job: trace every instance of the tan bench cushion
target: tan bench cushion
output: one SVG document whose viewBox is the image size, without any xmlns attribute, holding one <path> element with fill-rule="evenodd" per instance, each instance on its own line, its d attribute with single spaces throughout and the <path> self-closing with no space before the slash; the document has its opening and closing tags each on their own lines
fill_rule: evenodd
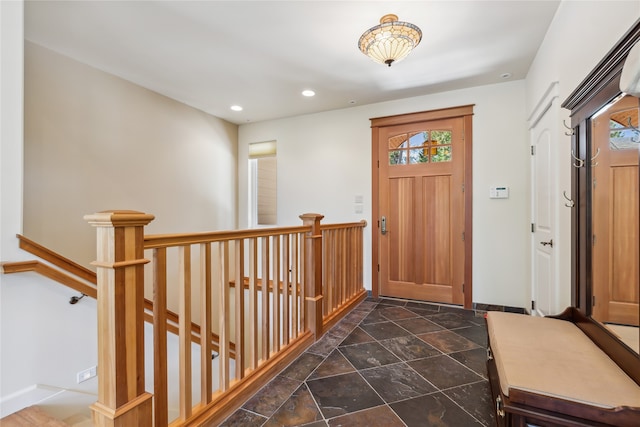
<svg viewBox="0 0 640 427">
<path fill-rule="evenodd" d="M 551 396 L 604 408 L 613 408 L 621 406 L 640 407 L 640 387 L 627 375 L 574 324 L 563 320 L 500 312 L 489 312 L 487 316 L 487 324 L 490 343 L 499 377 L 502 393 L 508 397 L 510 390 L 516 389 Z"/>
</svg>

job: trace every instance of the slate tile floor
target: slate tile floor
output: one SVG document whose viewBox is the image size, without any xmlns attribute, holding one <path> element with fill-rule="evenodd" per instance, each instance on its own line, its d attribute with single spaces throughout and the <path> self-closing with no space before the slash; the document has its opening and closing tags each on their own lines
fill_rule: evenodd
<svg viewBox="0 0 640 427">
<path fill-rule="evenodd" d="M 305 426 L 310 427 L 365 426 L 369 427 L 422 426 L 495 426 L 486 368 L 486 328 L 483 313 L 452 307 L 390 299 L 368 299 L 364 301 L 223 423 L 223 427 L 242 426 Z"/>
</svg>

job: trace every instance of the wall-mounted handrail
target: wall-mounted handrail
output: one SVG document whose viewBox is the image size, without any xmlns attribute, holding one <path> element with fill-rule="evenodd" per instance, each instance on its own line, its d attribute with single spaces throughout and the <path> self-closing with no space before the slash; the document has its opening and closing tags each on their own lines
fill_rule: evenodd
<svg viewBox="0 0 640 427">
<path fill-rule="evenodd" d="M 97 298 L 97 289 L 93 286 L 87 284 L 63 272 L 37 260 L 28 260 L 30 261 L 10 262 L 2 263 L 2 269 L 4 274 L 8 274 L 26 272 L 35 272 L 93 298 Z"/>
<path fill-rule="evenodd" d="M 62 269 L 63 270 L 94 284 L 96 283 L 96 273 L 89 269 L 33 241 L 22 235 L 18 234 L 16 236 L 19 240 L 19 247 L 24 250 Z"/>
</svg>

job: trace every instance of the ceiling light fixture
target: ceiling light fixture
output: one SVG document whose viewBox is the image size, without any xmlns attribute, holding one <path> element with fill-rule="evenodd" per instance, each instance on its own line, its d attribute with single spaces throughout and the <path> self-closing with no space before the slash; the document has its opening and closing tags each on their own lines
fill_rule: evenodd
<svg viewBox="0 0 640 427">
<path fill-rule="evenodd" d="M 303 92 L 302 90 L 302 95 L 306 97 L 311 97 L 315 96 L 315 92 L 312 90 L 304 90 Z"/>
<path fill-rule="evenodd" d="M 243 107 L 242 107 L 238 105 L 233 105 L 229 108 L 231 108 L 231 110 L 236 111 L 238 112 L 243 110 Z"/>
<path fill-rule="evenodd" d="M 398 21 L 398 17 L 393 14 L 387 14 L 380 19 L 380 24 L 369 29 L 360 38 L 358 44 L 359 49 L 373 60 L 379 63 L 388 65 L 390 67 L 392 63 L 400 61 L 408 55 L 420 42 L 422 37 L 422 33 L 419 27 L 410 23 Z"/>
</svg>

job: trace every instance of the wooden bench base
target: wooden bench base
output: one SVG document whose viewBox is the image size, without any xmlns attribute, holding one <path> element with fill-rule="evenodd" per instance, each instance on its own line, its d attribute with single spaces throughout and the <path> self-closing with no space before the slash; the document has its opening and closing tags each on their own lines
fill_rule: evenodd
<svg viewBox="0 0 640 427">
<path fill-rule="evenodd" d="M 621 407 L 610 409 L 591 405 L 555 396 L 538 394 L 532 391 L 525 391 L 521 389 L 510 389 L 508 397 L 503 393 L 500 383 L 499 373 L 491 348 L 491 337 L 489 337 L 487 366 L 493 402 L 496 412 L 497 426 L 537 426 L 541 427 L 552 426 L 601 426 L 634 427 L 640 426 L 640 408 L 634 407 Z M 576 313 L 570 310 L 557 317 L 559 320 L 572 321 Z M 603 387 L 616 387 L 608 383 L 606 378 L 602 378 Z M 580 316 L 580 322 L 593 321 Z M 637 369 L 640 369 L 640 365 L 636 365 Z M 567 357 L 571 357 L 570 353 Z"/>
</svg>

